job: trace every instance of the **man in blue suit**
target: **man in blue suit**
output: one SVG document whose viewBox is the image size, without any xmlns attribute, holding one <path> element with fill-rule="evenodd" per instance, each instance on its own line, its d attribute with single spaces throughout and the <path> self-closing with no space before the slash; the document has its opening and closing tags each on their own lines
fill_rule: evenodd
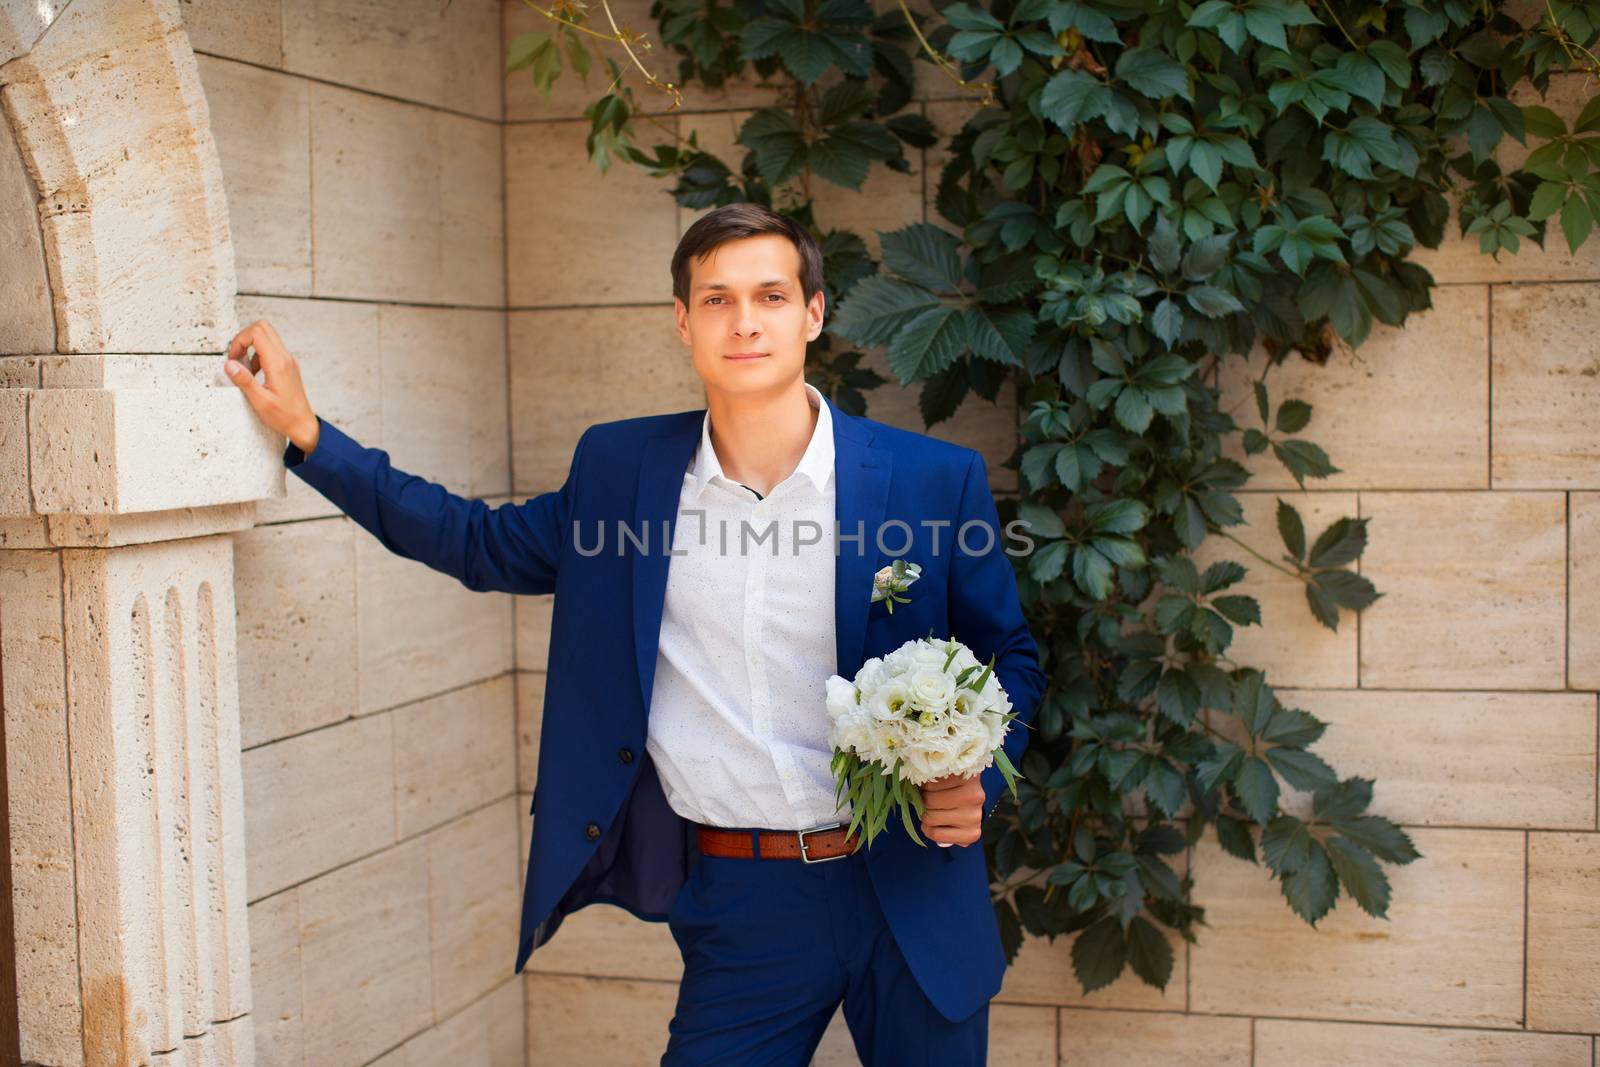
<svg viewBox="0 0 1600 1067">
<path fill-rule="evenodd" d="M 998 768 L 926 782 L 920 844 L 894 819 L 869 848 L 848 831 L 850 808 L 835 795 L 823 684 L 920 636 L 955 637 L 993 667 L 1016 712 L 1003 747 L 1017 766 L 1046 680 L 1017 595 L 1008 530 L 1001 529 L 982 456 L 974 450 L 844 412 L 804 380 L 805 349 L 823 327 L 822 254 L 804 226 L 752 203 L 710 211 L 686 231 L 672 262 L 678 331 L 706 388 L 707 408 L 593 424 L 580 437 L 562 488 L 493 508 L 391 467 L 385 452 L 364 447 L 311 411 L 294 361 L 269 323 L 252 323 L 230 343 L 227 371 L 264 422 L 289 438 L 283 462 L 395 553 L 451 575 L 471 589 L 555 595 L 533 822 L 515 970 L 577 909 L 601 901 L 669 926 L 685 963 L 663 1065 L 806 1064 L 840 1002 L 864 1064 L 983 1064 L 989 1009 L 1005 965 L 979 834 L 1005 785 Z M 872 599 L 875 575 L 897 558 L 921 565 L 904 603 Z"/>
</svg>

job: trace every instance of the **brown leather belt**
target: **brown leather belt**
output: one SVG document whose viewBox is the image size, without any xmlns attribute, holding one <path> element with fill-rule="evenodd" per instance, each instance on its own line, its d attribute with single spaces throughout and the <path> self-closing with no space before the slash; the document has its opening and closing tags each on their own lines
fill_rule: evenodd
<svg viewBox="0 0 1600 1067">
<path fill-rule="evenodd" d="M 753 841 L 759 839 L 760 859 L 800 859 L 808 863 L 843 858 L 857 851 L 861 843 L 860 835 L 846 838 L 846 824 L 839 823 L 803 830 L 763 830 L 734 829 L 697 824 L 700 852 L 708 855 L 735 858 L 754 858 Z"/>
</svg>

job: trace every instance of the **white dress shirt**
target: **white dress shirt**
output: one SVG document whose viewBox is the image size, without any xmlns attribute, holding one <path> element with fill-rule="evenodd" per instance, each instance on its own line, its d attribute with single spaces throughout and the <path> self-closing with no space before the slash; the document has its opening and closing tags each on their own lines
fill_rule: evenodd
<svg viewBox="0 0 1600 1067">
<path fill-rule="evenodd" d="M 806 383 L 807 400 L 818 413 L 812 436 L 796 468 L 765 497 L 724 475 L 712 445 L 708 410 L 697 451 L 683 479 L 669 565 L 646 744 L 671 808 L 685 818 L 714 826 L 801 829 L 850 818 L 848 797 L 835 804 L 824 680 L 835 671 L 835 497 L 832 417 L 818 389 Z"/>
</svg>

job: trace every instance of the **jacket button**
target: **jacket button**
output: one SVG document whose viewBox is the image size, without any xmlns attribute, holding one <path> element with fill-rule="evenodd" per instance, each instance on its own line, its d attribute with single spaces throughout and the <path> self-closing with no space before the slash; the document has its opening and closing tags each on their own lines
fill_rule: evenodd
<svg viewBox="0 0 1600 1067">
<path fill-rule="evenodd" d="M 585 828 L 585 835 L 590 840 L 595 840 L 599 838 L 601 833 L 600 828 L 597 823 L 589 823 Z"/>
<path fill-rule="evenodd" d="M 630 764 L 633 758 L 633 754 L 629 748 L 624 747 L 618 752 L 619 760 L 624 764 Z"/>
</svg>

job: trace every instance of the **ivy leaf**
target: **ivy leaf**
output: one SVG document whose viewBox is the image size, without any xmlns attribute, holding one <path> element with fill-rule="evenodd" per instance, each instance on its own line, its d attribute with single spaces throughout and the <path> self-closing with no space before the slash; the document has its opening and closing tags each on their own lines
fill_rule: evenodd
<svg viewBox="0 0 1600 1067">
<path fill-rule="evenodd" d="M 778 185 L 800 172 L 806 162 L 807 146 L 797 121 L 790 113 L 774 108 L 756 110 L 741 126 L 737 142 L 753 151 L 758 171 L 769 185 Z"/>
<path fill-rule="evenodd" d="M 958 237 L 941 227 L 926 223 L 916 223 L 881 235 L 881 247 L 884 266 L 903 279 L 936 291 L 960 289 L 963 273 Z"/>
<path fill-rule="evenodd" d="M 1336 570 L 1319 572 L 1312 578 L 1332 601 L 1340 607 L 1359 612 L 1372 604 L 1379 596 L 1371 582 L 1363 576 L 1349 571 Z"/>
<path fill-rule="evenodd" d="M 962 312 L 966 327 L 968 345 L 978 357 L 1006 366 L 1020 367 L 1039 320 L 1031 313 L 1021 310 L 1003 312 L 977 307 L 968 307 Z"/>
<path fill-rule="evenodd" d="M 1024 523 L 1029 536 L 1040 538 L 1060 538 L 1065 536 L 1066 530 L 1061 516 L 1053 509 L 1032 501 L 1024 501 L 1019 504 L 1019 517 Z"/>
<path fill-rule="evenodd" d="M 1300 400 L 1292 399 L 1284 401 L 1277 412 L 1276 429 L 1284 434 L 1294 434 L 1305 428 L 1311 419 L 1312 405 Z"/>
<path fill-rule="evenodd" d="M 1115 917 L 1107 916 L 1082 931 L 1072 943 L 1071 955 L 1074 972 L 1086 993 L 1112 984 L 1121 974 L 1127 962 L 1128 950 L 1121 925 Z"/>
<path fill-rule="evenodd" d="M 1370 805 L 1372 798 L 1372 780 L 1360 777 L 1354 777 L 1343 780 L 1331 789 L 1318 791 L 1313 797 L 1313 814 L 1316 818 L 1332 821 L 1343 819 L 1352 819 L 1362 814 Z"/>
<path fill-rule="evenodd" d="M 1386 918 L 1390 895 L 1389 881 L 1369 852 L 1351 841 L 1336 836 L 1327 839 L 1327 853 L 1339 880 L 1364 911 L 1377 918 Z"/>
<path fill-rule="evenodd" d="M 1185 68 L 1163 50 L 1152 47 L 1138 47 L 1124 51 L 1115 65 L 1115 73 L 1120 83 L 1125 84 L 1149 98 L 1158 101 L 1177 96 L 1185 100 L 1192 100 Z"/>
<path fill-rule="evenodd" d="M 1261 621 L 1259 604 L 1254 597 L 1241 595 L 1217 597 L 1211 601 L 1211 605 L 1231 622 L 1237 625 L 1259 625 Z"/>
<path fill-rule="evenodd" d="M 1092 530 L 1103 533 L 1132 533 L 1142 529 L 1148 520 L 1149 512 L 1147 506 L 1139 501 L 1131 499 L 1121 499 L 1090 505 L 1085 510 L 1085 516 Z"/>
<path fill-rule="evenodd" d="M 1305 862 L 1296 870 L 1281 877 L 1282 892 L 1292 909 L 1314 927 L 1332 908 L 1340 891 L 1327 852 L 1320 843 L 1313 841 L 1309 844 L 1310 853 Z"/>
<path fill-rule="evenodd" d="M 1337 606 L 1330 596 L 1320 586 L 1309 582 L 1304 590 L 1311 611 L 1315 619 L 1331 631 L 1337 632 L 1339 618 Z"/>
<path fill-rule="evenodd" d="M 1310 792 L 1338 784 L 1337 775 L 1329 765 L 1318 756 L 1302 749 L 1279 746 L 1268 749 L 1265 754 L 1265 760 L 1295 789 Z"/>
<path fill-rule="evenodd" d="M 963 320 L 953 307 L 937 306 L 922 312 L 905 325 L 888 345 L 886 356 L 890 368 L 904 385 L 932 376 L 947 368 L 967 346 L 967 330 Z"/>
<path fill-rule="evenodd" d="M 1388 820 L 1377 816 L 1360 816 L 1347 819 L 1334 819 L 1333 826 L 1345 837 L 1367 849 L 1379 858 L 1391 863 L 1406 864 L 1418 859 L 1420 855 L 1408 835 Z"/>
<path fill-rule="evenodd" d="M 1257 862 L 1255 845 L 1247 822 L 1220 813 L 1216 816 L 1215 823 L 1219 845 L 1226 853 L 1253 863 Z"/>
<path fill-rule="evenodd" d="M 1235 561 L 1221 560 L 1211 564 L 1200 579 L 1196 591 L 1206 595 L 1210 595 L 1235 584 L 1244 578 L 1247 572 L 1245 567 Z"/>
<path fill-rule="evenodd" d="M 1118 392 L 1114 409 L 1117 420 L 1126 428 L 1136 434 L 1142 434 L 1148 427 L 1152 419 L 1154 411 L 1146 394 L 1136 386 L 1127 385 Z"/>
<path fill-rule="evenodd" d="M 1133 918 L 1128 930 L 1127 948 L 1129 961 L 1135 973 L 1148 983 L 1164 991 L 1171 978 L 1174 961 L 1174 955 L 1171 944 L 1155 925 L 1141 916 Z"/>
<path fill-rule="evenodd" d="M 1277 781 L 1267 763 L 1259 757 L 1247 756 L 1243 760 L 1232 782 L 1232 789 L 1245 813 L 1258 824 L 1265 825 L 1275 810 L 1280 791 Z"/>
<path fill-rule="evenodd" d="M 1337 567 L 1354 561 L 1362 555 L 1367 543 L 1367 525 L 1370 519 L 1345 517 L 1334 522 L 1320 535 L 1310 551 L 1308 562 L 1313 568 Z"/>
<path fill-rule="evenodd" d="M 1082 70 L 1062 70 L 1050 78 L 1038 95 L 1038 108 L 1044 117 L 1070 133 L 1078 124 L 1103 117 L 1112 102 L 1112 92 L 1109 85 Z"/>
<path fill-rule="evenodd" d="M 836 311 L 830 330 L 838 335 L 862 345 L 879 346 L 893 342 L 910 322 L 922 315 L 941 306 L 939 299 L 925 290 L 877 274 L 858 282 Z"/>
<path fill-rule="evenodd" d="M 1272 871 L 1281 875 L 1302 869 L 1310 861 L 1312 839 L 1308 829 L 1302 821 L 1290 815 L 1281 815 L 1272 819 L 1262 833 L 1261 842 L 1263 860 Z"/>
<path fill-rule="evenodd" d="M 1300 440 L 1272 441 L 1273 453 L 1288 470 L 1303 489 L 1306 477 L 1325 478 L 1341 469 L 1335 467 L 1321 448 L 1311 442 Z"/>
<path fill-rule="evenodd" d="M 1277 523 L 1280 536 L 1286 548 L 1297 561 L 1303 560 L 1306 536 L 1304 526 L 1298 511 L 1279 497 L 1277 503 Z"/>
<path fill-rule="evenodd" d="M 1143 786 L 1147 798 L 1151 804 L 1169 818 L 1175 817 L 1185 798 L 1185 781 L 1183 776 L 1169 764 L 1161 761 L 1146 779 Z"/>
</svg>

